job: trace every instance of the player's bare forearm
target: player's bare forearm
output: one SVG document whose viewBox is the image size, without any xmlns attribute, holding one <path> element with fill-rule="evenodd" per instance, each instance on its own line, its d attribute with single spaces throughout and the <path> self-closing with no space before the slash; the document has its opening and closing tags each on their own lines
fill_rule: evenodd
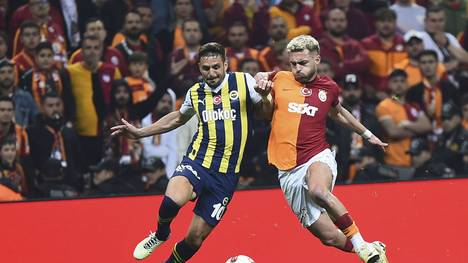
<svg viewBox="0 0 468 263">
<path fill-rule="evenodd" d="M 361 134 L 367 130 L 365 126 L 360 123 L 351 113 L 339 104 L 334 108 L 332 108 L 331 116 L 335 121 L 341 125 L 350 129 L 358 134 Z"/>
<path fill-rule="evenodd" d="M 172 130 L 177 128 L 187 122 L 189 118 L 188 115 L 183 114 L 178 111 L 173 111 L 160 119 L 151 125 L 140 129 L 140 137 L 146 137 L 160 134 L 165 133 Z"/>
</svg>

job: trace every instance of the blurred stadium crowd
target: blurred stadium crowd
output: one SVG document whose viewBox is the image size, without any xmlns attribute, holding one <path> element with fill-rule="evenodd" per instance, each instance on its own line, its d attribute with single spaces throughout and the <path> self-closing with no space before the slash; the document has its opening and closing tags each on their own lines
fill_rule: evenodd
<svg viewBox="0 0 468 263">
<path fill-rule="evenodd" d="M 197 51 L 201 44 L 211 41 L 222 42 L 227 48 L 229 70 L 247 72 L 253 75 L 260 71 L 288 70 L 288 62 L 285 50 L 288 40 L 301 34 L 309 34 L 320 40 L 322 61 L 317 71 L 334 79 L 342 88 L 342 104 L 372 131 L 390 144 L 385 152 L 372 148 L 356 134 L 330 123 L 327 133 L 339 166 L 338 183 L 347 183 L 404 180 L 416 178 L 448 178 L 468 175 L 468 39 L 464 37 L 468 30 L 468 6 L 465 0 L 146 0 L 0 0 L 0 201 L 42 198 L 69 198 L 85 196 L 146 193 L 162 193 L 197 129 L 196 116 L 181 128 L 168 133 L 137 141 L 110 137 L 109 128 L 124 118 L 139 126 L 146 126 L 179 107 L 189 87 L 200 80 L 197 64 Z M 277 186 L 276 170 L 267 163 L 266 149 L 270 127 L 268 121 L 256 121 L 245 156 L 239 188 Z"/>
</svg>

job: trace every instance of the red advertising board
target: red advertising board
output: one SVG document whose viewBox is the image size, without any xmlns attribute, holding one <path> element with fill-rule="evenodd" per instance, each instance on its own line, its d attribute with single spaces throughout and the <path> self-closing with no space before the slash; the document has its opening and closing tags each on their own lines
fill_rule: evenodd
<svg viewBox="0 0 468 263">
<path fill-rule="evenodd" d="M 130 197 L 38 202 L 8 203 L 0 204 L 0 262 L 48 262 L 136 262 L 132 257 L 133 246 L 154 229 L 161 196 L 145 196 L 141 197 Z M 468 221 L 468 179 L 449 180 L 343 186 L 336 187 L 335 193 L 347 206 L 366 240 L 383 240 L 388 246 L 388 255 L 390 262 L 435 263 L 443 262 L 468 263 L 467 243 L 468 229 L 466 225 Z M 360 262 L 355 255 L 344 253 L 332 248 L 322 246 L 320 242 L 300 226 L 287 205 L 279 189 L 237 192 L 223 220 L 191 262 L 225 262 L 227 258 L 240 254 L 248 255 L 260 263 L 282 262 Z M 145 262 L 164 262 L 176 241 L 182 239 L 190 222 L 193 203 L 183 209 L 173 224 L 172 237 Z"/>
</svg>

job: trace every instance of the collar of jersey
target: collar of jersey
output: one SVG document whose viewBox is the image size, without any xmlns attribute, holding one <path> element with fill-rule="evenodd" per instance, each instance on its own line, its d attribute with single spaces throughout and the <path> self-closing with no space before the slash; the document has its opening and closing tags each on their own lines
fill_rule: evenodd
<svg viewBox="0 0 468 263">
<path fill-rule="evenodd" d="M 224 78 L 222 82 L 215 88 L 214 89 L 209 86 L 209 85 L 205 83 L 204 86 L 205 90 L 206 89 L 212 90 L 211 91 L 216 93 L 219 92 L 228 80 L 229 75 L 226 73 Z"/>
</svg>

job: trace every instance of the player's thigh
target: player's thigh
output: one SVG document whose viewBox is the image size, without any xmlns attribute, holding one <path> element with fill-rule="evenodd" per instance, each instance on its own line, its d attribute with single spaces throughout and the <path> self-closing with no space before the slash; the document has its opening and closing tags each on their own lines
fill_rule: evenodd
<svg viewBox="0 0 468 263">
<path fill-rule="evenodd" d="M 312 234 L 318 238 L 323 241 L 327 240 L 331 240 L 335 238 L 339 234 L 338 230 L 339 231 L 330 218 L 327 213 L 322 213 L 319 217 L 313 224 L 306 228 L 312 233 Z"/>
<path fill-rule="evenodd" d="M 180 206 L 185 205 L 187 202 L 191 200 L 193 192 L 193 187 L 189 180 L 185 177 L 183 176 L 173 176 L 169 181 L 165 193 L 165 195 L 169 197 L 176 203 Z"/>
<path fill-rule="evenodd" d="M 198 215 L 195 214 L 193 218 L 187 233 L 186 240 L 192 245 L 199 247 L 203 241 L 204 240 L 205 240 L 214 228 L 215 227 L 211 225 L 206 222 L 203 218 Z"/>
<path fill-rule="evenodd" d="M 330 191 L 332 190 L 333 184 L 334 179 L 332 171 L 329 165 L 325 163 L 320 161 L 316 161 L 311 163 L 307 170 L 306 179 L 308 189 L 312 190 L 317 188 L 321 188 L 326 189 Z"/>
</svg>

